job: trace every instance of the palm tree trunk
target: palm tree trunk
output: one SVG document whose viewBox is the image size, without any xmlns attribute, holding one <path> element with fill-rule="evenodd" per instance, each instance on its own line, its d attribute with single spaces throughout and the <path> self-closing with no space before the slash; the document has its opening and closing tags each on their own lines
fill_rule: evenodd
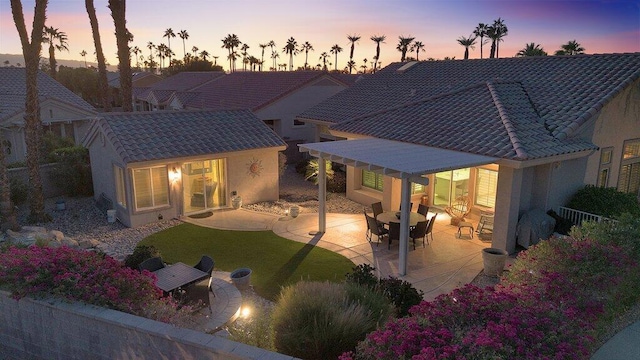
<svg viewBox="0 0 640 360">
<path fill-rule="evenodd" d="M 57 74 L 56 69 L 57 66 L 55 56 L 55 49 L 52 43 L 49 46 L 49 54 L 50 72 L 50 76 L 54 79 L 56 79 Z M 53 42 L 53 39 L 51 39 L 51 42 Z"/>
<path fill-rule="evenodd" d="M 123 111 L 128 112 L 133 111 L 132 100 L 132 79 L 130 61 L 129 38 L 129 32 L 126 27 L 126 9 L 125 0 L 109 0 L 109 7 L 111 10 L 111 14 L 114 21 L 115 28 L 119 62 L 120 81 L 122 93 L 122 103 Z"/>
<path fill-rule="evenodd" d="M 480 44 L 481 55 L 481 59 L 483 59 L 483 36 L 480 36 L 481 39 Z"/>
<path fill-rule="evenodd" d="M 39 169 L 39 157 L 41 134 L 41 126 L 37 80 L 38 69 L 41 49 L 42 36 L 46 15 L 47 0 L 36 0 L 31 38 L 30 43 L 25 24 L 21 0 L 11 0 L 11 4 L 14 21 L 21 40 L 25 62 L 26 80 L 25 123 L 25 140 L 27 148 L 27 164 L 30 188 L 29 195 L 30 210 L 29 221 L 35 223 L 51 221 L 51 217 L 44 212 L 44 204 L 43 189 Z"/>
<path fill-rule="evenodd" d="M 10 183 L 7 172 L 6 164 L 5 147 L 3 141 L 0 145 L 0 215 L 2 219 L 1 231 L 8 229 L 16 231 L 20 229 L 16 219 L 11 201 L 10 190 Z"/>
<path fill-rule="evenodd" d="M 107 79 L 106 62 L 102 48 L 95 8 L 93 0 L 85 0 L 85 5 L 89 18 L 95 46 L 98 65 L 98 85 L 104 111 L 109 113 L 111 110 L 111 102 Z"/>
<path fill-rule="evenodd" d="M 490 53 L 490 58 L 494 58 L 495 56 L 496 44 L 496 40 L 494 39 L 492 39 L 492 43 Z"/>
</svg>

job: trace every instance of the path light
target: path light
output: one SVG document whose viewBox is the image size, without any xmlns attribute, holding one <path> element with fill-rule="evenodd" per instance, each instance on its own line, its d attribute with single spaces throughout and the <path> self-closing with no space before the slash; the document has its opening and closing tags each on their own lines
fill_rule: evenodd
<svg viewBox="0 0 640 360">
<path fill-rule="evenodd" d="M 241 310 L 241 317 L 246 319 L 247 318 L 251 315 L 251 308 L 247 306 L 243 306 Z"/>
</svg>

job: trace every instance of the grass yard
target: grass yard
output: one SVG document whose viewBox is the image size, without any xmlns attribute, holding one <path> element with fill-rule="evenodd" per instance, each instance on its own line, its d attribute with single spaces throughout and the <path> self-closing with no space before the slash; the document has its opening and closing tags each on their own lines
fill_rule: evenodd
<svg viewBox="0 0 640 360">
<path fill-rule="evenodd" d="M 325 249 L 279 237 L 271 231 L 236 231 L 212 229 L 189 224 L 182 224 L 151 235 L 141 241 L 138 245 L 153 245 L 159 250 L 164 261 L 168 263 L 182 262 L 191 265 L 196 264 L 204 254 L 212 256 L 215 261 L 215 269 L 230 272 L 240 267 L 247 267 L 253 270 L 251 282 L 257 293 L 262 297 L 273 300 L 278 296 L 281 287 L 301 280 L 322 281 L 326 280 L 336 282 L 343 281 L 346 275 L 356 265 L 345 257 Z"/>
</svg>

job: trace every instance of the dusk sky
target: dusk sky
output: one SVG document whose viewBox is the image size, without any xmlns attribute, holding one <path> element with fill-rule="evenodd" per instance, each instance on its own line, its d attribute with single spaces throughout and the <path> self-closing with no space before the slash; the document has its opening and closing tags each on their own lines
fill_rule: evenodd
<svg viewBox="0 0 640 360">
<path fill-rule="evenodd" d="M 354 58 L 359 68 L 365 57 L 371 62 L 375 52 L 375 43 L 370 40 L 371 35 L 386 35 L 386 42 L 380 46 L 382 67 L 401 59 L 396 47 L 400 35 L 414 37 L 425 44 L 425 52 L 420 54 L 421 59 L 450 57 L 463 58 L 464 50 L 455 39 L 470 36 L 478 23 L 490 24 L 500 16 L 510 30 L 500 45 L 500 57 L 512 57 L 528 43 L 535 42 L 551 55 L 563 44 L 574 39 L 586 49 L 586 53 L 640 52 L 640 0 L 614 0 L 529 1 L 521 0 L 326 0 L 316 1 L 294 0 L 243 0 L 221 1 L 189 0 L 129 0 L 127 4 L 127 26 L 134 35 L 133 45 L 142 49 L 145 56 L 149 54 L 146 44 L 150 41 L 157 45 L 168 41 L 161 36 L 168 27 L 176 33 L 185 29 L 189 35 L 186 45 L 187 52 L 194 46 L 220 57 L 217 62 L 228 70 L 227 51 L 221 48 L 221 39 L 228 34 L 237 34 L 240 40 L 250 46 L 249 53 L 260 59 L 261 51 L 258 44 L 274 40 L 281 55 L 277 63 L 286 63 L 288 58 L 281 50 L 289 37 L 294 37 L 300 45 L 308 40 L 316 50 L 309 54 L 309 65 L 319 64 L 319 55 L 336 43 L 344 49 L 338 56 L 338 69 L 344 68 L 349 57 L 348 33 L 363 37 L 356 45 Z M 51 0 L 47 9 L 47 24 L 67 33 L 70 52 L 58 53 L 56 58 L 82 60 L 81 50 L 88 51 L 87 61 L 94 61 L 94 50 L 88 17 L 82 0 Z M 0 0 L 0 53 L 21 54 L 20 42 L 12 17 L 9 0 Z M 114 30 L 106 0 L 95 0 L 105 55 L 111 65 L 117 64 Z M 34 1 L 23 0 L 27 27 L 32 24 Z M 183 55 L 182 39 L 171 38 L 171 48 L 180 59 Z M 478 43 L 469 58 L 480 58 L 479 38 Z M 304 53 L 295 58 L 295 67 L 304 65 Z M 484 45 L 484 55 L 488 58 L 490 44 Z M 264 63 L 271 64 L 267 47 Z M 44 48 L 42 57 L 49 57 Z"/>
</svg>

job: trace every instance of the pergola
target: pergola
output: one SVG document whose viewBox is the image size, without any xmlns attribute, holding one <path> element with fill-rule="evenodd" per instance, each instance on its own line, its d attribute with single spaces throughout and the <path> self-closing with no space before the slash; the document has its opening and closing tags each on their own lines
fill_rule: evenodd
<svg viewBox="0 0 640 360">
<path fill-rule="evenodd" d="M 332 161 L 359 169 L 364 169 L 396 178 L 401 179 L 401 200 L 399 270 L 400 275 L 406 275 L 407 268 L 409 225 L 410 184 L 412 182 L 428 185 L 428 179 L 422 175 L 462 168 L 471 167 L 493 163 L 497 158 L 401 142 L 374 138 L 302 144 L 298 145 L 301 152 L 309 152 L 310 155 L 320 159 Z M 319 161 L 319 172 L 318 176 L 319 192 L 319 232 L 323 234 L 326 230 L 326 168 L 325 161 Z"/>
</svg>

